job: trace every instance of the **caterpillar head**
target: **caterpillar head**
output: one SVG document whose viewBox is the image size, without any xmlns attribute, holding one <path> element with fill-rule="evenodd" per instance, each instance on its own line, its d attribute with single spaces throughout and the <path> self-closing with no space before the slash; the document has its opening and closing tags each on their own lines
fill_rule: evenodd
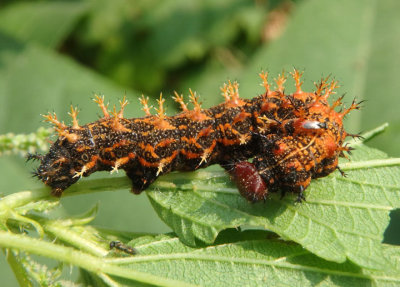
<svg viewBox="0 0 400 287">
<path fill-rule="evenodd" d="M 52 188 L 52 194 L 56 196 L 60 196 L 64 190 L 77 181 L 83 176 L 87 176 L 97 170 L 98 165 L 97 161 L 98 157 L 96 148 L 89 129 L 83 128 L 79 130 L 71 128 L 67 128 L 63 130 L 64 135 L 61 135 L 50 148 L 49 152 L 45 155 L 29 155 L 27 159 L 37 159 L 41 162 L 34 174 L 36 176 L 46 184 Z"/>
</svg>

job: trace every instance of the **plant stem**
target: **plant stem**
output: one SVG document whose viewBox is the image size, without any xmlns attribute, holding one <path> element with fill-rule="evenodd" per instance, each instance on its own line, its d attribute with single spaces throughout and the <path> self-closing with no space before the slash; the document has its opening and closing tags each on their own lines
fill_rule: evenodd
<svg viewBox="0 0 400 287">
<path fill-rule="evenodd" d="M 365 168 L 369 168 L 386 167 L 391 166 L 400 165 L 400 158 L 391 158 L 387 159 L 381 159 L 362 161 L 345 163 L 340 165 L 340 168 L 344 170 L 351 170 Z"/>
<path fill-rule="evenodd" d="M 48 222 L 44 224 L 44 229 L 54 235 L 58 239 L 87 252 L 95 256 L 102 257 L 107 255 L 109 251 L 107 251 L 96 244 L 92 241 L 87 239 L 82 234 L 78 234 L 69 228 L 62 225 L 59 222 L 56 221 L 52 222 Z"/>
<path fill-rule="evenodd" d="M 96 274 L 100 273 L 104 273 L 149 284 L 160 286 L 193 286 L 188 283 L 171 279 L 160 277 L 147 273 L 142 272 L 108 263 L 102 258 L 97 257 L 75 250 L 72 248 L 28 237 L 28 236 L 14 234 L 9 232 L 0 231 L 0 246 L 7 248 L 13 248 L 53 259 L 71 264 L 85 269 Z"/>
</svg>

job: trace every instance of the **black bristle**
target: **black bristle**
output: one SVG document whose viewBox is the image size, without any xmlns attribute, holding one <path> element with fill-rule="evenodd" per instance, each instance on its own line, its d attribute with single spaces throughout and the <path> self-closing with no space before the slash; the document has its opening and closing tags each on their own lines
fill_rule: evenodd
<svg viewBox="0 0 400 287">
<path fill-rule="evenodd" d="M 32 176 L 32 177 L 36 177 L 40 179 L 40 175 L 38 171 L 39 170 L 34 170 L 31 172 Z"/>
<path fill-rule="evenodd" d="M 347 177 L 347 174 L 338 166 L 335 168 L 340 172 L 342 177 Z"/>
<path fill-rule="evenodd" d="M 37 153 L 31 154 L 33 153 L 28 153 L 26 156 L 26 161 L 29 162 L 31 160 L 35 161 L 37 160 L 41 160 L 43 159 L 43 155 L 41 155 Z"/>
<path fill-rule="evenodd" d="M 360 140 L 364 140 L 364 138 L 365 137 L 361 136 L 361 132 L 359 133 L 354 134 L 348 133 L 347 132 L 346 137 L 350 137 L 360 139 Z"/>
</svg>

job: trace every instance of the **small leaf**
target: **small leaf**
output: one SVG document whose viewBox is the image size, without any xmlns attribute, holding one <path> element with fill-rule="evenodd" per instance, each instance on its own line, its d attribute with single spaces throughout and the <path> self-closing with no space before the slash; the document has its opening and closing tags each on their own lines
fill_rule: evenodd
<svg viewBox="0 0 400 287">
<path fill-rule="evenodd" d="M 15 208 L 15 210 L 18 214 L 25 215 L 26 213 L 34 211 L 46 213 L 59 206 L 59 200 L 57 200 L 53 198 L 54 199 L 42 200 L 34 201 L 30 202 L 25 205 L 18 207 Z"/>
<path fill-rule="evenodd" d="M 388 265 L 382 251 L 383 234 L 389 222 L 389 211 L 400 206 L 400 189 L 399 168 L 390 165 L 399 165 L 399 160 L 391 160 L 382 152 L 359 144 L 351 157 L 351 162 L 340 164 L 349 175 L 343 178 L 338 171 L 327 177 L 313 181 L 305 193 L 307 201 L 302 204 L 294 204 L 295 197 L 289 195 L 280 201 L 280 194 L 274 194 L 264 203 L 251 204 L 241 197 L 225 173 L 221 172 L 200 171 L 184 175 L 180 174 L 168 178 L 175 184 L 175 188 L 166 187 L 163 182 L 167 177 L 155 183 L 147 193 L 158 214 L 179 236 L 186 243 L 194 247 L 197 238 L 209 244 L 213 242 L 221 230 L 240 226 L 253 227 L 261 226 L 276 233 L 285 239 L 295 241 L 311 252 L 327 260 L 338 262 L 343 262 L 348 259 L 362 266 L 381 269 Z"/>
<path fill-rule="evenodd" d="M 70 219 L 69 222 L 69 224 L 74 225 L 84 225 L 94 220 L 98 212 L 99 206 L 99 204 L 97 204 L 82 214 Z"/>
</svg>

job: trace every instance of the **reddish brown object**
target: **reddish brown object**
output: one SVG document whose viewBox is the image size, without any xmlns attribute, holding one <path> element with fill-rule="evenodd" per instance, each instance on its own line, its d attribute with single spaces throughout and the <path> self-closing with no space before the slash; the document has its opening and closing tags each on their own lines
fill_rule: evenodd
<svg viewBox="0 0 400 287">
<path fill-rule="evenodd" d="M 245 161 L 235 163 L 233 168 L 229 172 L 233 180 L 236 184 L 239 191 L 241 195 L 251 202 L 256 202 L 262 200 L 266 200 L 268 193 L 267 186 L 263 179 L 258 172 L 258 171 L 252 163 Z"/>
</svg>

